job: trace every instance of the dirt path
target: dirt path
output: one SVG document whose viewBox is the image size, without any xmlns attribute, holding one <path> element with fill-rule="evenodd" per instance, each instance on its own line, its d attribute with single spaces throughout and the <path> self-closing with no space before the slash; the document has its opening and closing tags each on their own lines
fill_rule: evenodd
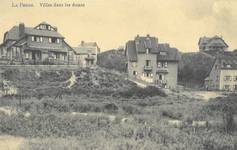
<svg viewBox="0 0 237 150">
<path fill-rule="evenodd" d="M 212 91 L 184 91 L 180 93 L 188 97 L 193 98 L 201 99 L 205 101 L 209 101 L 211 99 L 219 97 L 226 97 L 222 92 Z"/>
<path fill-rule="evenodd" d="M 7 135 L 3 135 L 1 136 L 0 137 L 0 150 L 20 150 L 20 146 L 23 145 L 26 140 L 25 139 L 21 137 L 16 137 Z"/>
</svg>

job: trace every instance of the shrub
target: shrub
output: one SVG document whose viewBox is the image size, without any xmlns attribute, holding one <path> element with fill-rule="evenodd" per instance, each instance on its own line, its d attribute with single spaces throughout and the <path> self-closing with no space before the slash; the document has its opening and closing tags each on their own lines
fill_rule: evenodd
<svg viewBox="0 0 237 150">
<path fill-rule="evenodd" d="M 167 95 L 166 96 L 165 92 L 158 88 L 153 86 L 149 86 L 145 88 L 141 88 L 136 86 L 134 86 L 125 91 L 118 92 L 119 96 L 127 98 L 135 97 L 144 98 L 148 97 L 159 96 L 166 97 Z"/>
</svg>

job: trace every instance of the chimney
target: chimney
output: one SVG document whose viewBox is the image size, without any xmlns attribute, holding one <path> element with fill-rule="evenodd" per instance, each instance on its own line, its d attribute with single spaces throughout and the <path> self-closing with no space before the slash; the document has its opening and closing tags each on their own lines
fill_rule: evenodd
<svg viewBox="0 0 237 150">
<path fill-rule="evenodd" d="M 150 37 L 150 34 L 147 34 L 147 37 Z"/>
<path fill-rule="evenodd" d="M 57 27 L 53 27 L 56 32 L 58 31 L 58 28 Z"/>
<path fill-rule="evenodd" d="M 81 42 L 81 46 L 84 46 L 84 43 L 86 42 L 82 41 Z"/>
<path fill-rule="evenodd" d="M 136 37 L 139 38 L 139 34 L 138 33 Z"/>
<path fill-rule="evenodd" d="M 20 23 L 19 26 L 19 37 L 22 37 L 24 35 L 25 31 L 25 27 L 24 23 Z"/>
</svg>

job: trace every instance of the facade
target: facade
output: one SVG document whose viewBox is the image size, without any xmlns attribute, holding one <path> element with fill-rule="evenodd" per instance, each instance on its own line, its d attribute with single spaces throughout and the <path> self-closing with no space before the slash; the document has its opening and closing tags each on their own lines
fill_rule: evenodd
<svg viewBox="0 0 237 150">
<path fill-rule="evenodd" d="M 202 52 L 223 52 L 227 50 L 228 49 L 228 45 L 226 43 L 222 38 L 223 37 L 216 36 L 209 38 L 211 37 L 204 37 L 206 36 L 200 38 L 198 43 L 199 47 L 199 51 Z"/>
<path fill-rule="evenodd" d="M 219 54 L 216 58 L 216 59 L 210 72 L 208 77 L 205 80 L 205 87 L 209 90 L 215 90 L 232 91 L 236 91 L 237 89 L 237 56 L 230 54 Z"/>
<path fill-rule="evenodd" d="M 100 52 L 100 48 L 98 46 L 96 42 L 86 42 L 82 41 L 80 45 L 78 47 L 74 47 L 74 63 L 75 63 L 80 66 L 85 67 L 95 67 L 97 63 L 97 56 Z"/>
<path fill-rule="evenodd" d="M 140 37 L 139 35 L 133 40 L 129 41 L 126 43 L 125 54 L 127 57 L 128 62 L 127 65 L 128 76 L 131 78 L 139 80 L 144 81 L 147 83 L 154 84 L 160 87 L 165 88 L 176 88 L 177 84 L 177 76 L 178 68 L 179 54 L 177 49 L 175 48 L 171 48 L 168 44 L 164 44 L 158 43 L 158 38 L 154 37 L 151 37 L 148 35 L 144 37 Z"/>
<path fill-rule="evenodd" d="M 74 54 L 69 52 L 74 50 L 66 43 L 63 36 L 59 33 L 57 28 L 45 22 L 43 22 L 35 27 L 26 27 L 22 22 L 19 26 L 15 26 L 5 33 L 4 36 L 3 42 L 0 47 L 1 51 L 1 60 L 5 59 L 10 64 L 70 64 L 72 60 L 70 58 L 69 54 Z"/>
</svg>

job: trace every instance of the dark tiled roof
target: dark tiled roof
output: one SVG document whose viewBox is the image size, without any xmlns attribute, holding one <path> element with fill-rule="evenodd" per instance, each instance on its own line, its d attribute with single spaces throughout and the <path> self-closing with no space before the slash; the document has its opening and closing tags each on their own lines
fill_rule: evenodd
<svg viewBox="0 0 237 150">
<path fill-rule="evenodd" d="M 221 68 L 224 69 L 237 69 L 237 56 L 228 54 L 221 54 L 217 56 L 217 60 L 221 61 L 220 62 Z"/>
<path fill-rule="evenodd" d="M 27 35 L 45 36 L 54 37 L 63 38 L 63 36 L 59 33 L 54 31 L 44 30 L 40 30 L 33 28 L 29 27 L 25 27 L 25 32 L 23 32 Z M 10 29 L 6 35 L 5 40 L 18 40 L 20 39 L 19 34 L 19 26 L 14 26 L 14 27 Z"/>
<path fill-rule="evenodd" d="M 150 52 L 153 53 L 157 53 L 158 51 L 157 52 L 158 44 L 158 39 L 154 37 L 136 37 L 135 40 L 136 49 L 138 53 L 145 53 L 146 51 L 146 49 L 150 49 Z"/>
<path fill-rule="evenodd" d="M 76 54 L 88 54 L 88 50 L 84 48 L 74 47 L 73 48 Z"/>
<path fill-rule="evenodd" d="M 159 54 L 157 56 L 157 61 L 178 61 L 180 60 L 180 56 L 178 52 L 178 49 L 174 48 L 170 48 L 167 44 L 159 44 L 158 48 L 159 50 Z M 167 55 L 162 55 L 162 52 L 165 54 Z"/>
<path fill-rule="evenodd" d="M 44 30 L 40 30 L 32 28 L 26 27 L 25 30 L 25 34 L 32 35 L 43 36 L 54 37 L 63 38 L 63 36 L 59 33 L 54 31 Z"/>
<path fill-rule="evenodd" d="M 223 38 L 218 36 L 210 37 L 204 37 L 206 36 L 202 37 L 199 39 L 199 43 L 197 44 L 201 45 L 214 46 L 219 46 L 228 47 L 227 43 L 223 40 Z M 220 41 L 217 41 L 218 40 Z"/>
<path fill-rule="evenodd" d="M 158 44 L 158 39 L 154 37 L 136 37 L 135 40 L 129 41 L 126 44 L 126 50 L 127 56 L 129 61 L 137 61 L 137 54 L 142 53 L 146 53 L 146 49 L 148 48 L 152 54 L 157 55 L 157 60 L 164 61 L 178 61 L 180 58 L 178 51 L 176 48 L 170 48 L 168 44 Z"/>
<path fill-rule="evenodd" d="M 128 41 L 126 45 L 126 49 L 129 62 L 130 61 L 137 61 L 137 55 L 135 41 Z"/>
<path fill-rule="evenodd" d="M 11 28 L 7 33 L 5 39 L 8 40 L 18 40 L 20 38 L 19 35 L 19 27 L 17 26 L 15 26 Z"/>
<path fill-rule="evenodd" d="M 98 50 L 99 49 L 97 43 L 95 42 L 83 42 L 83 44 L 81 44 L 77 47 L 72 48 L 75 50 L 76 54 L 88 54 L 89 53 L 96 54 L 96 50 Z"/>
</svg>

